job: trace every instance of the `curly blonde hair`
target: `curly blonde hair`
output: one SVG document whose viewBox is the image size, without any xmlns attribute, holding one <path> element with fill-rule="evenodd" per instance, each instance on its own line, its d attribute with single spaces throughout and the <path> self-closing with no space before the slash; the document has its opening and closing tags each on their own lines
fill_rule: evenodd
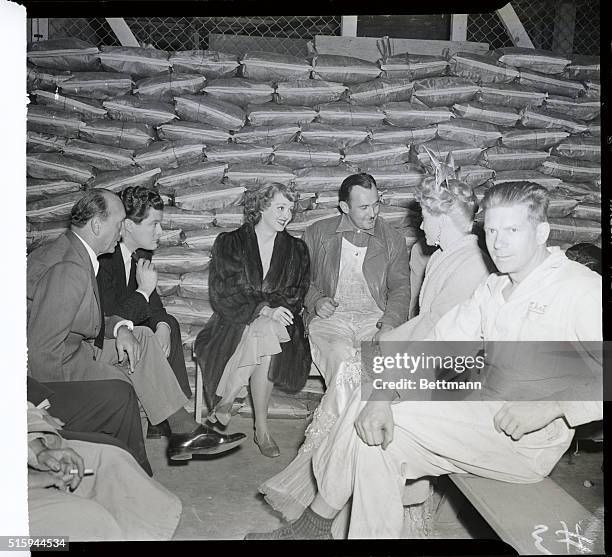
<svg viewBox="0 0 612 557">
<path fill-rule="evenodd" d="M 465 183 L 455 179 L 451 179 L 437 187 L 434 179 L 426 179 L 417 192 L 416 197 L 422 208 L 428 212 L 435 215 L 447 214 L 452 218 L 459 218 L 465 224 L 472 223 L 475 215 L 478 209 L 478 202 L 472 187 Z"/>
<path fill-rule="evenodd" d="M 281 183 L 273 182 L 264 184 L 257 188 L 251 188 L 246 191 L 243 198 L 245 222 L 255 225 L 260 221 L 262 211 L 269 207 L 273 198 L 276 193 L 280 193 L 287 199 L 295 204 L 299 198 L 299 194 L 295 189 L 293 185 L 286 185 Z"/>
</svg>

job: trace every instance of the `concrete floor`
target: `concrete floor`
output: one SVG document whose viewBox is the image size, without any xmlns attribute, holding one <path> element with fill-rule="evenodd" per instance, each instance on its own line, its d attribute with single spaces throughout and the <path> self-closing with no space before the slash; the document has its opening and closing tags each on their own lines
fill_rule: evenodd
<svg viewBox="0 0 612 557">
<path fill-rule="evenodd" d="M 174 540 L 208 539 L 241 540 L 248 531 L 269 532 L 282 524 L 280 518 L 266 503 L 257 490 L 258 485 L 284 468 L 294 457 L 303 438 L 306 420 L 286 419 L 271 420 L 271 432 L 281 451 L 281 456 L 273 459 L 264 457 L 254 443 L 252 434 L 253 422 L 248 417 L 235 416 L 227 429 L 227 433 L 244 432 L 248 437 L 241 446 L 227 454 L 210 457 L 198 456 L 188 463 L 169 464 L 165 456 L 166 440 L 147 440 L 147 452 L 157 480 L 180 497 L 183 503 L 183 513 Z"/>
<path fill-rule="evenodd" d="M 253 442 L 252 417 L 238 415 L 233 418 L 227 431 L 231 433 L 239 431 L 248 435 L 242 446 L 227 454 L 210 457 L 198 456 L 188 463 L 169 463 L 165 455 L 167 439 L 146 440 L 147 452 L 157 480 L 180 497 L 183 503 L 183 512 L 174 540 L 242 540 L 246 532 L 265 532 L 273 530 L 282 524 L 279 515 L 268 506 L 258 491 L 258 485 L 284 468 L 294 457 L 303 439 L 307 419 L 270 419 L 271 431 L 281 451 L 281 456 L 274 459 L 264 457 Z M 601 447 L 585 441 L 577 455 L 568 452 L 559 463 L 551 476 L 585 507 L 596 514 L 603 511 L 603 474 L 601 470 L 602 458 Z M 462 505 L 459 517 L 447 512 L 435 524 L 429 539 L 496 539 L 495 535 L 472 507 L 467 503 Z"/>
</svg>

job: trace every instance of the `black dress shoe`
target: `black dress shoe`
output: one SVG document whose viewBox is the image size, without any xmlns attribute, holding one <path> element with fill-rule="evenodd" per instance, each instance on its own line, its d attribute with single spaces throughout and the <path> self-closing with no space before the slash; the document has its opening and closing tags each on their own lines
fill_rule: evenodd
<svg viewBox="0 0 612 557">
<path fill-rule="evenodd" d="M 146 439 L 159 439 L 162 437 L 169 437 L 171 433 L 169 426 L 167 421 L 164 421 L 157 425 L 153 425 L 149 420 L 148 422 Z"/>
<path fill-rule="evenodd" d="M 168 447 L 168 457 L 172 460 L 187 460 L 191 459 L 193 454 L 217 454 L 226 452 L 240 445 L 245 440 L 246 435 L 242 433 L 237 433 L 226 435 L 220 433 L 205 425 L 199 425 L 193 432 L 189 433 L 171 434 Z"/>
</svg>

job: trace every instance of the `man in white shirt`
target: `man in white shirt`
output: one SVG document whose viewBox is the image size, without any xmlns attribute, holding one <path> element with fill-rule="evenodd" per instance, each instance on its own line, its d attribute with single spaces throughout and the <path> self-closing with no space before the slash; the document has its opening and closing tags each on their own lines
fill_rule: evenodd
<svg viewBox="0 0 612 557">
<path fill-rule="evenodd" d="M 28 258 L 27 273 L 28 339 L 28 374 L 41 382 L 92 381 L 111 379 L 119 379 L 131 383 L 151 423 L 157 424 L 167 419 L 174 434 L 170 439 L 169 456 L 176 459 L 189 459 L 193 453 L 213 453 L 224 452 L 240 444 L 245 438 L 244 434 L 223 435 L 197 424 L 184 408 L 187 398 L 181 390 L 161 348 L 152 331 L 145 327 L 134 327 L 131 321 L 115 316 L 103 317 L 96 278 L 99 266 L 97 255 L 114 251 L 125 215 L 123 204 L 118 196 L 109 190 L 95 189 L 86 191 L 72 209 L 70 230 L 55 240 L 32 252 Z"/>
<path fill-rule="evenodd" d="M 361 401 L 361 392 L 357 392 L 313 458 L 313 470 L 319 490 L 314 500 L 298 520 L 269 534 L 250 534 L 247 539 L 330 539 L 332 520 L 352 496 L 350 538 L 399 538 L 403 521 L 402 497 L 405 481 L 453 473 L 468 473 L 509 482 L 526 483 L 536 482 L 547 476 L 570 445 L 575 425 L 602 419 L 603 403 L 593 398 L 580 401 L 528 401 L 506 402 L 502 399 L 471 401 L 392 401 Z M 437 324 L 432 341 L 569 341 L 583 345 L 602 340 L 600 276 L 546 245 L 550 227 L 547 221 L 548 195 L 545 189 L 535 184 L 514 182 L 491 187 L 482 202 L 485 213 L 485 229 L 488 251 L 500 272 L 489 276 L 477 289 L 472 298 L 449 311 Z M 514 377 L 504 377 L 489 376 L 484 380 L 512 387 Z"/>
<path fill-rule="evenodd" d="M 376 339 L 384 332 L 400 325 L 407 320 L 410 301 L 410 275 L 408 254 L 404 237 L 379 216 L 380 195 L 373 177 L 365 173 L 349 175 L 342 183 L 338 195 L 341 215 L 313 223 L 305 230 L 303 238 L 308 247 L 311 261 L 311 283 L 304 302 L 313 360 L 328 386 L 333 382 L 341 363 L 351 358 L 359 347 L 361 342 Z"/>
</svg>

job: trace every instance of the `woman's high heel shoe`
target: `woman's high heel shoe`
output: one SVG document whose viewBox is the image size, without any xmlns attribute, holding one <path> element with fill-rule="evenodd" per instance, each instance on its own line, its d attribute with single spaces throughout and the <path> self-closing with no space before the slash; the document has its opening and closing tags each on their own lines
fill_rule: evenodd
<svg viewBox="0 0 612 557">
<path fill-rule="evenodd" d="M 270 458 L 274 458 L 280 456 L 280 450 L 278 446 L 274 440 L 268 432 L 262 439 L 258 439 L 256 432 L 254 435 L 254 441 L 257 445 L 261 453 L 265 456 Z"/>
</svg>

